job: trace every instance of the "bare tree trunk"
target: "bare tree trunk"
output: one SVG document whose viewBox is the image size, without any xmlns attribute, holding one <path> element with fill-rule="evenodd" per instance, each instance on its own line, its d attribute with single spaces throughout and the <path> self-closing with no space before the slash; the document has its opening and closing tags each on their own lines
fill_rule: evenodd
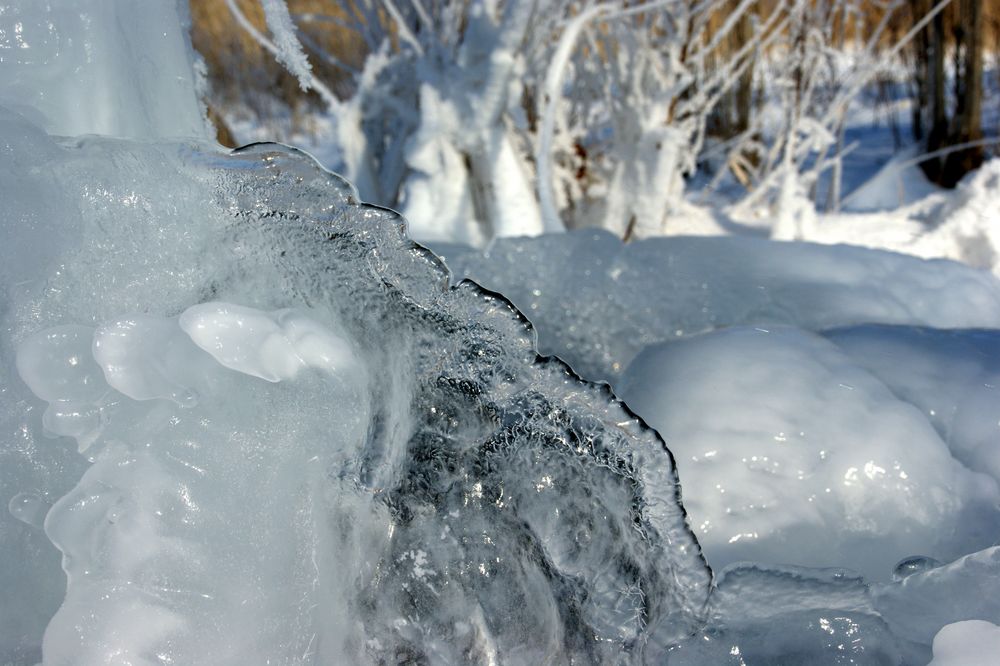
<svg viewBox="0 0 1000 666">
<path fill-rule="evenodd" d="M 754 68 L 750 65 L 741 74 L 733 93 L 735 134 L 743 133 L 749 128 L 753 95 L 753 78 Z M 753 38 L 753 27 L 750 12 L 745 12 L 740 18 L 730 38 L 732 52 L 736 52 Z M 733 10 L 737 9 L 735 0 L 733 4 Z"/>
<path fill-rule="evenodd" d="M 957 109 L 949 139 L 950 145 L 959 145 L 982 139 L 981 117 L 982 107 L 983 40 L 983 0 L 962 0 L 960 12 L 961 22 L 956 27 L 956 58 L 959 66 L 956 75 Z M 955 185 L 966 174 L 980 166 L 984 159 L 984 150 L 981 145 L 957 150 L 949 154 L 945 161 L 942 184 L 950 187 Z"/>
<path fill-rule="evenodd" d="M 951 20 L 955 51 L 954 90 L 957 104 L 954 113 L 950 114 L 947 105 L 947 83 L 945 69 L 946 33 L 945 12 L 939 12 L 921 33 L 915 43 L 916 53 L 915 73 L 917 102 L 914 117 L 914 137 L 923 142 L 925 152 L 937 152 L 981 139 L 983 48 L 984 35 L 983 0 L 959 0 L 958 17 Z M 965 175 L 982 164 L 984 153 L 981 146 L 956 149 L 924 161 L 920 165 L 929 180 L 945 187 L 954 187 Z M 931 9 L 931 0 L 911 0 L 914 21 L 920 20 Z"/>
<path fill-rule="evenodd" d="M 918 141 L 922 141 L 925 137 L 924 115 L 930 107 L 929 100 L 929 80 L 931 47 L 930 42 L 930 25 L 919 32 L 913 41 L 915 52 L 914 63 L 915 103 L 912 110 L 912 125 L 914 138 Z M 910 0 L 912 19 L 915 23 L 930 10 L 930 0 Z"/>
<path fill-rule="evenodd" d="M 939 12 L 925 30 L 929 33 L 926 42 L 928 50 L 925 56 L 927 96 L 926 101 L 929 106 L 924 110 L 929 125 L 924 146 L 926 152 L 935 152 L 946 146 L 949 134 L 949 126 L 946 105 L 945 52 L 945 37 L 944 14 Z M 936 183 L 942 183 L 944 157 L 938 156 L 925 161 L 920 165 L 929 180 Z"/>
</svg>

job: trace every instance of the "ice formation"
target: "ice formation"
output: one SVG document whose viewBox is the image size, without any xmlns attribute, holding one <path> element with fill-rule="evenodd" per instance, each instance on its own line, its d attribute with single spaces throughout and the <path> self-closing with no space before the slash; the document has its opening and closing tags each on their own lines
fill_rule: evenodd
<svg viewBox="0 0 1000 666">
<path fill-rule="evenodd" d="M 0 106 L 19 112 L 43 127 L 51 134 L 66 135 L 100 134 L 134 138 L 163 137 L 208 137 L 206 126 L 195 90 L 195 75 L 187 28 L 187 2 L 135 2 L 131 0 L 61 0 L 52 3 L 33 0 L 5 1 L 0 17 Z"/>
<path fill-rule="evenodd" d="M 351 188 L 303 154 L 278 146 L 254 146 L 228 156 L 192 146 L 93 139 L 62 146 L 37 133 L 28 149 L 51 155 L 48 171 L 31 175 L 24 196 L 34 196 L 53 177 L 69 199 L 63 219 L 79 219 L 78 246 L 52 256 L 9 296 L 3 311 L 15 341 L 18 374 L 46 408 L 38 423 L 20 381 L 4 381 L 6 432 L 23 432 L 24 447 L 5 450 L 5 486 L 57 501 L 45 520 L 45 533 L 61 549 L 68 582 L 65 599 L 44 633 L 44 663 L 162 663 L 355 662 L 408 658 L 444 663 L 573 659 L 584 662 L 652 658 L 701 625 L 711 577 L 686 523 L 672 460 L 659 437 L 622 407 L 607 390 L 581 381 L 562 362 L 537 358 L 531 327 L 507 301 L 470 283 L 452 289 L 437 258 L 404 238 L 402 220 L 395 213 L 355 203 Z M 41 434 L 73 436 L 91 463 L 76 483 L 77 465 L 46 479 L 35 451 L 66 446 L 40 439 Z M 10 586 L 26 597 L 42 572 L 7 569 Z M 15 511 L 37 524 L 37 501 L 28 494 L 15 502 Z M 24 539 L 11 538 L 4 550 L 24 548 Z"/>
</svg>

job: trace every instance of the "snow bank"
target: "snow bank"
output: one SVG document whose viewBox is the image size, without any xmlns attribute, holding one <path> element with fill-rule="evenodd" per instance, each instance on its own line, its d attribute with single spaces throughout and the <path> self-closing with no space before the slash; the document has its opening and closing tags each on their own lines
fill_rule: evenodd
<svg viewBox="0 0 1000 666">
<path fill-rule="evenodd" d="M 1000 626 L 984 621 L 970 620 L 945 626 L 935 637 L 933 646 L 934 658 L 928 666 L 989 666 L 996 663 L 997 657 L 1000 653 Z"/>
<path fill-rule="evenodd" d="M 581 231 L 532 239 L 498 239 L 482 254 L 456 246 L 435 246 L 456 277 L 468 277 L 509 297 L 531 320 L 538 331 L 540 350 L 560 356 L 585 376 L 597 379 L 614 378 L 648 345 L 731 325 L 746 324 L 789 324 L 810 330 L 865 323 L 907 324 L 948 328 L 1000 326 L 1000 283 L 988 274 L 949 261 L 928 262 L 892 253 L 842 246 L 778 243 L 748 238 L 659 238 L 624 244 L 606 232 Z"/>
<path fill-rule="evenodd" d="M 1000 197 L 1000 159 L 993 159 L 966 176 L 954 191 L 936 190 L 913 202 L 894 210 L 877 213 L 860 213 L 824 216 L 805 240 L 823 243 L 849 243 L 854 245 L 885 249 L 926 258 L 947 258 L 1000 274 L 1000 211 L 995 204 Z M 924 182 L 918 168 L 914 167 L 906 182 Z M 880 181 L 872 184 L 872 192 L 878 192 L 885 185 Z"/>
</svg>

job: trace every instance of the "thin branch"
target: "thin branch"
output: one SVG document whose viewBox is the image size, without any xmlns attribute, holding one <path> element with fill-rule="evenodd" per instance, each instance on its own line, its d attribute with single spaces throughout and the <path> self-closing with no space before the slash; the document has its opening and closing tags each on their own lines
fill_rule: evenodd
<svg viewBox="0 0 1000 666">
<path fill-rule="evenodd" d="M 230 11 L 237 22 L 259 45 L 280 61 L 281 53 L 277 46 L 254 26 L 239 8 L 234 0 L 225 0 Z M 332 109 L 340 106 L 340 101 L 326 85 L 316 77 L 314 73 L 309 72 L 305 84 L 317 92 Z"/>
<path fill-rule="evenodd" d="M 544 226 L 549 227 L 562 226 L 553 191 L 551 154 L 556 120 L 555 109 L 560 98 L 564 73 L 579 35 L 588 22 L 611 9 L 612 4 L 602 4 L 591 7 L 574 17 L 566 24 L 552 58 L 550 66 L 547 72 L 542 93 L 539 97 L 539 103 L 545 105 L 538 111 L 542 120 L 537 152 L 535 156 L 539 202 Z"/>
<path fill-rule="evenodd" d="M 382 0 L 383 4 L 392 18 L 396 22 L 400 37 L 404 41 L 412 46 L 417 55 L 422 57 L 424 54 L 424 48 L 392 0 Z"/>
</svg>

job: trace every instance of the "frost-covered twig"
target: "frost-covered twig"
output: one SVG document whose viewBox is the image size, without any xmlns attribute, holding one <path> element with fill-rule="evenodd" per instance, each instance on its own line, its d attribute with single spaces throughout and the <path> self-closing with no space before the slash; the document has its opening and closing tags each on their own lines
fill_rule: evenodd
<svg viewBox="0 0 1000 666">
<path fill-rule="evenodd" d="M 414 34 L 396 6 L 393 0 L 381 0 L 389 14 L 395 22 L 398 33 L 401 39 L 412 47 L 418 56 L 424 56 L 424 49 L 420 42 Z"/>
<path fill-rule="evenodd" d="M 609 3 L 592 6 L 571 19 L 564 28 L 546 74 L 543 90 L 539 98 L 539 115 L 542 119 L 535 157 L 538 193 L 543 220 L 546 226 L 562 225 L 552 188 L 552 147 L 556 122 L 556 111 L 562 92 L 564 73 L 569 63 L 571 52 L 575 47 L 578 37 L 587 24 L 602 14 L 608 12 L 614 5 Z"/>
<path fill-rule="evenodd" d="M 230 11 L 237 23 L 263 48 L 270 53 L 280 62 L 288 67 L 288 62 L 281 48 L 260 32 L 256 28 L 243 13 L 234 0 L 225 0 Z M 310 67 L 291 72 L 297 76 L 303 89 L 314 89 L 331 108 L 338 106 L 339 101 L 329 88 L 315 76 Z M 284 6 L 283 0 L 263 0 L 267 2 L 279 2 Z M 288 35 L 284 35 L 283 40 L 283 45 L 287 46 Z M 291 37 L 298 45 L 298 40 L 292 33 Z M 287 5 L 284 11 L 287 15 Z"/>
</svg>

